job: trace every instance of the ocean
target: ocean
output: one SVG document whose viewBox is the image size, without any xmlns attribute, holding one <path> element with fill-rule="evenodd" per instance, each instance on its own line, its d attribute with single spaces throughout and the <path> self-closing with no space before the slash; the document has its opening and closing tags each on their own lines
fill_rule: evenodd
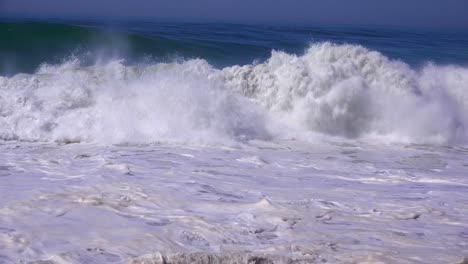
<svg viewBox="0 0 468 264">
<path fill-rule="evenodd" d="M 3 19 L 0 23 L 0 263 L 397 263 L 461 263 L 468 253 L 468 31 L 356 26 L 249 25 L 216 23 L 110 22 L 83 20 L 33 20 Z"/>
</svg>

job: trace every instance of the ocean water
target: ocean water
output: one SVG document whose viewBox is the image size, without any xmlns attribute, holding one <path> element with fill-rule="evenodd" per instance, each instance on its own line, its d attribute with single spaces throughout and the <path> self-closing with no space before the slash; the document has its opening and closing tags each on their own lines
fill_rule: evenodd
<svg viewBox="0 0 468 264">
<path fill-rule="evenodd" d="M 468 31 L 448 31 L 363 27 L 323 27 L 150 22 L 24 21 L 9 19 L 0 23 L 0 263 L 461 263 L 468 254 Z"/>
</svg>

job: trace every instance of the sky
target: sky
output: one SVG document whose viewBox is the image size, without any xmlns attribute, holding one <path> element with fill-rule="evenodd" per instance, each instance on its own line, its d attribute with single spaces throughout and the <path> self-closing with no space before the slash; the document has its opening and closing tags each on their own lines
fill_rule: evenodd
<svg viewBox="0 0 468 264">
<path fill-rule="evenodd" d="M 386 25 L 416 27 L 459 28 L 468 28 L 468 0 L 74 0 L 0 0 L 0 16 L 15 16 L 73 18 L 79 17 L 108 19 L 114 18 L 154 20 L 203 21 L 219 21 L 252 23 L 261 22 L 310 24 L 368 25 Z"/>
</svg>

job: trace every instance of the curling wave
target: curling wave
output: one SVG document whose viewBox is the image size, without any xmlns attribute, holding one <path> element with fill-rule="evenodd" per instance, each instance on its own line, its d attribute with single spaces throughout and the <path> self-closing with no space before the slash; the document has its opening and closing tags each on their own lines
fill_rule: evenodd
<svg viewBox="0 0 468 264">
<path fill-rule="evenodd" d="M 51 141 L 80 141 L 110 143 L 184 142 L 216 144 L 227 144 L 253 139 L 308 138 L 312 135 L 321 135 L 400 142 L 463 145 L 467 142 L 468 106 L 468 69 L 463 67 L 428 65 L 416 71 L 405 63 L 391 60 L 379 53 L 357 45 L 337 45 L 330 43 L 313 44 L 302 57 L 275 51 L 265 63 L 216 69 L 203 59 L 147 65 L 127 66 L 120 60 L 84 67 L 75 59 L 59 65 L 43 65 L 33 74 L 18 74 L 12 77 L 0 77 L 0 138 L 6 140 Z"/>
</svg>

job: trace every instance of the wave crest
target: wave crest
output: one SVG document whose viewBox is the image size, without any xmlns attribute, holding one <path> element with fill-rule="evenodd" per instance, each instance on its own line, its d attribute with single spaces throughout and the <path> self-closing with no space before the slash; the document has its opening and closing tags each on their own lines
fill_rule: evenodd
<svg viewBox="0 0 468 264">
<path fill-rule="evenodd" d="M 254 138 L 265 138 L 267 133 L 262 125 L 265 121 L 258 107 L 244 98 L 228 92 L 222 89 L 222 83 L 216 76 L 216 71 L 203 60 L 193 60 L 182 63 L 163 63 L 147 66 L 129 67 L 116 60 L 108 64 L 82 68 L 76 60 L 57 66 L 42 66 L 35 75 L 20 74 L 10 78 L 1 78 L 0 83 L 2 92 L 1 100 L 0 137 L 4 139 L 14 139 L 38 141 L 82 141 L 112 143 L 142 143 L 164 141 L 212 143 L 227 143 Z"/>
<path fill-rule="evenodd" d="M 297 130 L 306 131 L 317 131 L 325 134 L 355 138 L 376 137 L 392 141 L 449 144 L 463 143 L 466 141 L 467 107 L 466 93 L 468 80 L 468 69 L 454 66 L 441 67 L 429 64 L 420 71 L 413 70 L 405 63 L 391 60 L 379 53 L 357 45 L 336 45 L 329 42 L 311 46 L 303 57 L 274 51 L 272 56 L 267 62 L 257 65 L 236 66 L 224 69 L 228 86 L 242 94 L 253 99 L 264 107 L 275 113 Z"/>
<path fill-rule="evenodd" d="M 82 141 L 112 143 L 143 143 L 161 141 L 215 143 L 227 144 L 252 139 L 260 139 L 300 137 L 305 138 L 316 133 L 349 138 L 378 138 L 387 141 L 442 144 L 465 144 L 467 140 L 468 108 L 468 69 L 461 67 L 428 65 L 419 70 L 412 69 L 405 63 L 391 60 L 379 53 L 360 46 L 324 43 L 311 46 L 305 54 L 300 56 L 274 51 L 270 59 L 260 64 L 230 67 L 219 70 L 200 59 L 177 63 L 159 63 L 150 65 L 128 66 L 117 60 L 88 67 L 81 67 L 79 61 L 72 61 L 59 65 L 44 65 L 34 74 L 21 74 L 11 77 L 0 77 L 0 138 L 39 141 Z"/>
</svg>

